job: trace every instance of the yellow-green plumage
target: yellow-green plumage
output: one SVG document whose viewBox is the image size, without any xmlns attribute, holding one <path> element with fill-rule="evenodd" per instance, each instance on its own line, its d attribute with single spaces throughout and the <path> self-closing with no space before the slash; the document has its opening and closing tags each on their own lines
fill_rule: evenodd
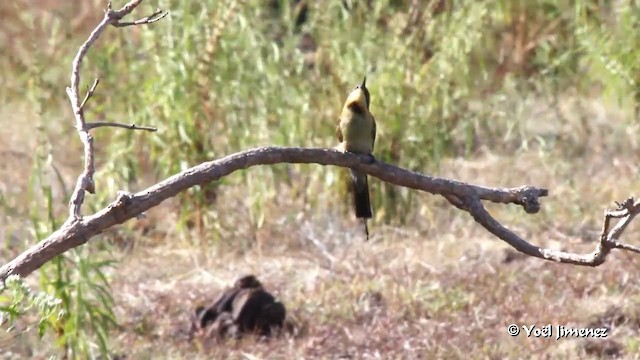
<svg viewBox="0 0 640 360">
<path fill-rule="evenodd" d="M 341 143 L 341 148 L 345 151 L 362 154 L 372 154 L 374 147 L 376 131 L 376 125 L 374 117 L 369 110 L 370 100 L 365 78 L 362 84 L 358 86 L 349 94 L 341 112 L 340 121 L 336 129 L 336 135 Z M 354 199 L 356 214 L 357 218 L 367 219 L 372 217 L 372 212 L 370 203 L 367 179 L 367 175 L 351 170 L 352 178 Z"/>
</svg>

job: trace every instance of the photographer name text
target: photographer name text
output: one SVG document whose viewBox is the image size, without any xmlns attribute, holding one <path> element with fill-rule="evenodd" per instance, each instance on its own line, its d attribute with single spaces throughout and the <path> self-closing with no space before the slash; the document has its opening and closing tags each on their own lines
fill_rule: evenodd
<svg viewBox="0 0 640 360">
<path fill-rule="evenodd" d="M 512 336 L 525 335 L 528 337 L 545 338 L 554 338 L 557 340 L 564 338 L 606 338 L 608 335 L 608 328 L 575 328 L 567 326 L 549 324 L 544 326 L 528 325 L 522 325 L 512 324 L 507 327 L 508 334 Z"/>
</svg>

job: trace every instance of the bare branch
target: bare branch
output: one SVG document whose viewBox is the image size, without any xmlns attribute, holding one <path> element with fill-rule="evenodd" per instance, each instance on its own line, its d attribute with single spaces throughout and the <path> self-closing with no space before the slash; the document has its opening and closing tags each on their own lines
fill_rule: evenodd
<svg viewBox="0 0 640 360">
<path fill-rule="evenodd" d="M 626 244 L 618 242 L 614 242 L 613 245 L 616 248 L 633 252 L 638 253 L 640 253 L 640 247 L 628 244 Z"/>
<path fill-rule="evenodd" d="M 97 78 L 81 103 L 79 94 L 80 74 L 80 70 L 82 62 L 88 51 L 108 25 L 117 25 L 122 18 L 132 12 L 143 0 L 132 0 L 123 6 L 121 9 L 114 11 L 110 2 L 103 18 L 79 49 L 72 63 L 71 80 L 71 84 L 66 90 L 70 100 L 76 124 L 76 128 L 84 147 L 84 169 L 78 178 L 70 199 L 69 217 L 76 219 L 81 218 L 81 207 L 84 201 L 85 191 L 91 193 L 95 193 L 95 183 L 93 178 L 95 170 L 93 138 L 89 132 L 91 128 L 87 123 L 84 116 L 84 107 L 93 94 L 99 82 Z M 144 19 L 139 20 L 140 24 L 151 23 L 159 20 L 165 16 L 161 11 L 156 11 L 155 13 Z M 135 22 L 130 25 L 137 25 Z"/>
<path fill-rule="evenodd" d="M 626 228 L 640 211 L 640 200 L 636 201 L 632 198 L 628 198 L 621 206 L 619 203 L 619 207 L 625 207 L 622 211 L 626 211 L 626 215 L 620 220 L 612 230 L 608 232 L 606 241 L 612 245 L 617 242 L 620 237 Z M 607 212 L 605 215 L 606 217 L 617 218 L 619 217 L 619 210 L 614 212 Z"/>
<path fill-rule="evenodd" d="M 125 124 L 113 122 L 97 121 L 95 122 L 86 123 L 86 129 L 92 129 L 102 127 L 116 127 L 123 128 L 131 130 L 140 130 L 152 132 L 156 132 L 157 128 L 153 127 L 141 126 L 134 124 Z"/>
<path fill-rule="evenodd" d="M 116 27 L 121 27 L 141 25 L 150 24 L 158 21 L 168 15 L 168 13 L 161 10 L 157 10 L 154 13 L 146 17 L 137 20 L 132 22 L 120 22 L 118 21 L 111 24 Z"/>
<path fill-rule="evenodd" d="M 619 238 L 628 225 L 640 211 L 640 201 L 628 200 L 616 212 L 606 212 L 602 236 L 593 253 L 583 255 L 538 247 L 521 238 L 494 219 L 483 206 L 481 200 L 518 205 L 528 212 L 539 209 L 539 198 L 548 195 L 548 190 L 529 186 L 514 188 L 495 188 L 473 185 L 453 180 L 428 176 L 378 161 L 371 163 L 368 156 L 341 152 L 334 149 L 263 147 L 232 154 L 221 159 L 197 165 L 135 194 L 119 192 L 116 200 L 107 207 L 93 215 L 82 218 L 69 218 L 62 228 L 0 268 L 0 281 L 12 274 L 26 276 L 54 257 L 72 248 L 82 245 L 95 235 L 110 227 L 136 217 L 165 200 L 196 185 L 218 180 L 236 171 L 259 165 L 270 165 L 282 163 L 313 163 L 352 168 L 392 184 L 443 196 L 459 209 L 469 212 L 477 222 L 490 232 L 524 254 L 547 260 L 586 266 L 596 266 L 602 264 L 612 249 L 617 248 L 640 253 L 640 248 L 618 242 Z M 626 212 L 613 229 L 609 230 L 610 218 L 621 215 L 620 211 Z"/>
<path fill-rule="evenodd" d="M 80 106 L 80 109 L 83 110 L 87 102 L 93 95 L 96 88 L 99 83 L 99 79 L 97 77 L 94 81 L 93 85 L 91 87 L 88 91 Z"/>
<path fill-rule="evenodd" d="M 604 215 L 603 226 L 601 233 L 600 240 L 602 242 L 606 241 L 606 239 L 608 235 L 610 227 L 610 222 L 612 218 L 612 217 L 608 215 L 610 211 L 605 211 Z"/>
<path fill-rule="evenodd" d="M 465 206 L 459 206 L 447 196 L 445 196 L 453 205 L 470 213 L 476 221 L 491 233 L 506 242 L 517 250 L 527 255 L 548 260 L 577 265 L 596 266 L 603 264 L 612 248 L 617 248 L 640 253 L 640 247 L 621 243 L 617 241 L 628 225 L 640 211 L 640 201 L 634 203 L 632 199 L 625 202 L 626 208 L 622 210 L 605 212 L 605 216 L 602 234 L 595 251 L 589 254 L 577 254 L 551 249 L 545 249 L 531 244 L 505 227 L 492 217 L 484 207 L 479 199 L 468 195 L 464 200 Z M 627 215 L 609 232 L 609 225 L 611 218 L 621 217 L 620 211 L 625 211 Z"/>
<path fill-rule="evenodd" d="M 369 157 L 337 151 L 332 149 L 263 147 L 232 154 L 221 159 L 197 165 L 135 194 L 120 193 L 115 201 L 95 214 L 81 218 L 69 218 L 63 227 L 0 269 L 0 280 L 11 274 L 26 276 L 57 255 L 85 243 L 93 236 L 110 227 L 135 217 L 173 196 L 196 185 L 217 180 L 236 171 L 259 165 L 270 165 L 282 163 L 313 163 L 353 168 L 393 184 L 436 194 L 447 195 L 454 194 L 460 198 L 471 197 L 506 204 L 512 203 L 522 206 L 522 198 L 536 198 L 547 195 L 547 190 L 529 186 L 507 189 L 483 187 L 446 179 L 433 177 L 413 172 L 378 161 L 368 165 Z"/>
<path fill-rule="evenodd" d="M 514 233 L 505 227 L 492 217 L 477 198 L 468 198 L 469 212 L 477 222 L 494 235 L 503 240 L 520 252 L 533 257 L 579 265 L 598 265 L 603 262 L 606 255 L 603 252 L 609 253 L 609 248 L 600 249 L 591 254 L 583 255 L 568 253 L 551 249 L 545 249 L 531 244 Z"/>
</svg>

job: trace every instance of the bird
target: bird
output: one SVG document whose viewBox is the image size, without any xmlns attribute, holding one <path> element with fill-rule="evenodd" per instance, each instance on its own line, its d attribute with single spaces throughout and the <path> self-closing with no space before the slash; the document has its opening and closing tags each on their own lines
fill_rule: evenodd
<svg viewBox="0 0 640 360">
<path fill-rule="evenodd" d="M 339 149 L 345 152 L 350 152 L 360 154 L 366 154 L 370 156 L 371 162 L 375 161 L 373 154 L 376 135 L 376 124 L 374 116 L 370 113 L 370 93 L 366 86 L 366 75 L 361 84 L 358 85 L 349 93 L 342 109 L 339 122 L 336 128 L 336 136 L 340 142 Z M 367 223 L 367 219 L 372 218 L 372 212 L 369 193 L 367 175 L 351 169 L 352 190 L 354 201 L 356 218 L 362 218 L 364 223 L 366 236 L 368 241 L 369 235 Z"/>
</svg>

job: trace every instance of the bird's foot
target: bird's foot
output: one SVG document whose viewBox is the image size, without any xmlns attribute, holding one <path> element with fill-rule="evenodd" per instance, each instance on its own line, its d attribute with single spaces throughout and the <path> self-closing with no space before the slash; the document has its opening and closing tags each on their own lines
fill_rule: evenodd
<svg viewBox="0 0 640 360">
<path fill-rule="evenodd" d="M 374 155 L 372 154 L 367 154 L 367 157 L 365 161 L 367 164 L 371 164 L 375 163 L 376 160 Z"/>
</svg>

